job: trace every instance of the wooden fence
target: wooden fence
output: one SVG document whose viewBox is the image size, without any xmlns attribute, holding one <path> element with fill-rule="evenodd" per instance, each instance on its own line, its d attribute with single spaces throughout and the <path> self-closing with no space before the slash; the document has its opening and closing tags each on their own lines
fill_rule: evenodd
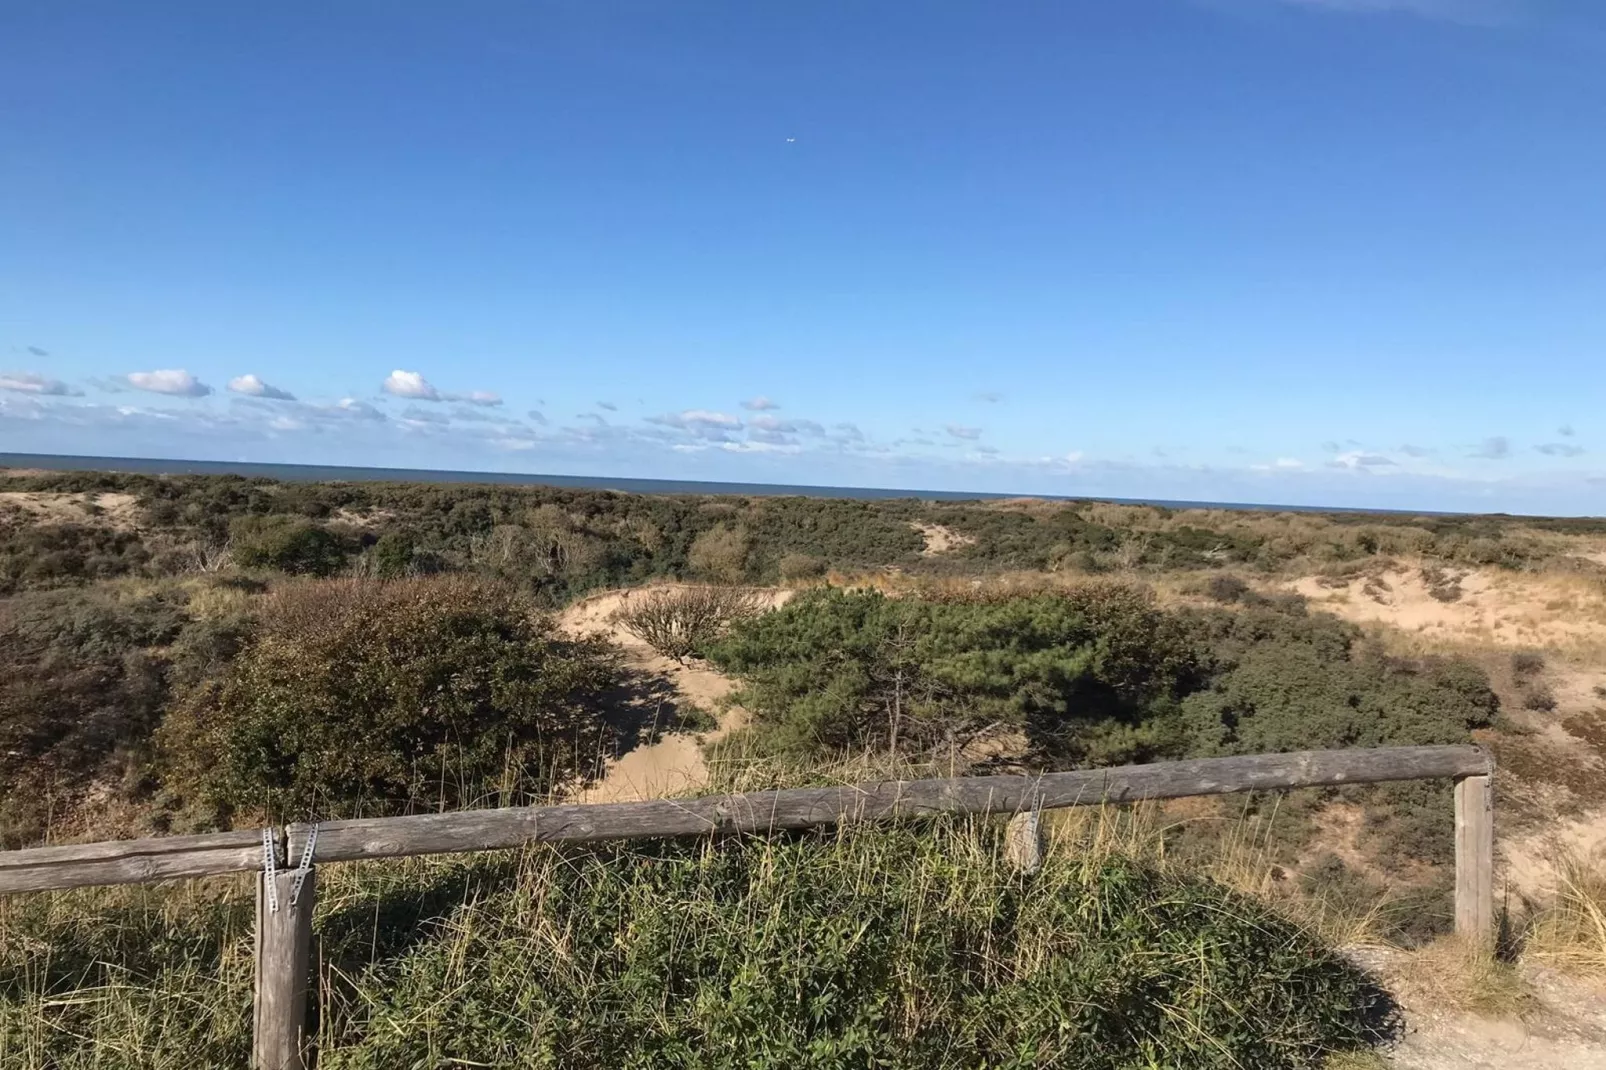
<svg viewBox="0 0 1606 1070">
<path fill-rule="evenodd" d="M 1034 869 L 1042 851 L 1036 816 L 1045 809 L 1257 791 L 1440 778 L 1454 780 L 1457 931 L 1487 942 L 1493 931 L 1492 757 L 1473 746 L 1427 746 L 1306 752 L 1186 761 L 1029 776 L 993 776 L 875 783 L 629 803 L 527 807 L 338 821 L 274 829 L 0 851 L 0 894 L 153 881 L 258 870 L 253 1067 L 263 1070 L 302 1070 L 307 1055 L 305 1029 L 317 864 L 519 847 L 529 843 L 675 837 L 805 828 L 862 821 L 954 813 L 1009 815 L 1011 858 Z"/>
</svg>

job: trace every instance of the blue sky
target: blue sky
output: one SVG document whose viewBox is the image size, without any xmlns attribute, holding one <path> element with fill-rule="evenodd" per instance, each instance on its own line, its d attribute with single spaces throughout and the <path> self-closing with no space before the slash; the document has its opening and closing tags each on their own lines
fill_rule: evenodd
<svg viewBox="0 0 1606 1070">
<path fill-rule="evenodd" d="M 621 0 L 237 5 L 9 0 L 0 19 L 0 450 L 1417 508 L 1606 514 L 1606 445 L 1598 419 L 1606 372 L 1606 6 L 1583 0 L 1074 0 L 1003 4 L 648 2 Z"/>
</svg>

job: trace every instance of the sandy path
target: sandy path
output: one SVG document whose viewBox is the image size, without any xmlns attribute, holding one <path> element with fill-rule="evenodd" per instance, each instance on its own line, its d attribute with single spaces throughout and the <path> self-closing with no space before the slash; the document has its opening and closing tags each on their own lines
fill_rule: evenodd
<svg viewBox="0 0 1606 1070">
<path fill-rule="evenodd" d="M 681 732 L 665 734 L 659 740 L 629 749 L 610 764 L 601 779 L 579 795 L 577 802 L 614 802 L 658 798 L 693 790 L 707 784 L 708 772 L 700 745 L 717 740 L 746 722 L 746 710 L 724 703 L 735 684 L 702 662 L 681 665 L 660 655 L 613 620 L 615 614 L 643 591 L 610 590 L 590 596 L 566 608 L 557 617 L 561 628 L 577 636 L 602 636 L 621 649 L 626 673 L 656 689 L 647 700 L 649 704 L 693 705 L 719 718 L 719 727 L 699 736 Z M 786 590 L 757 591 L 768 608 L 778 608 L 794 593 Z"/>
<path fill-rule="evenodd" d="M 1384 1065 L 1401 1070 L 1606 1070 L 1606 988 L 1595 982 L 1573 978 L 1545 968 L 1524 966 L 1519 968 L 1531 1002 L 1520 1015 L 1481 1015 L 1449 1007 L 1438 987 L 1445 980 L 1433 974 L 1456 969 L 1455 959 L 1417 959 L 1418 953 L 1379 948 L 1356 948 L 1346 954 L 1382 981 L 1403 1013 L 1404 1029 L 1395 1046 L 1382 1052 Z"/>
</svg>

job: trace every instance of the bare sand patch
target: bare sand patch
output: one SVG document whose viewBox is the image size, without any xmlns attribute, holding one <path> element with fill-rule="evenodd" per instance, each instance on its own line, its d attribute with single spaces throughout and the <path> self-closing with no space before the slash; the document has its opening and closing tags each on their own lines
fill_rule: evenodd
<svg viewBox="0 0 1606 1070">
<path fill-rule="evenodd" d="M 1397 566 L 1342 579 L 1308 576 L 1291 582 L 1291 589 L 1307 598 L 1313 607 L 1359 623 L 1380 623 L 1429 639 L 1513 648 L 1548 647 L 1563 649 L 1606 644 L 1606 585 L 1591 577 L 1570 574 L 1500 573 L 1487 570 L 1440 569 L 1438 583 L 1426 578 L 1433 573 L 1418 567 Z M 1446 599 L 1434 594 L 1457 588 L 1460 595 Z"/>
<path fill-rule="evenodd" d="M 611 590 L 589 596 L 563 610 L 558 616 L 559 626 L 572 635 L 606 638 L 622 651 L 626 671 L 667 685 L 668 701 L 692 705 L 717 717 L 718 727 L 700 736 L 673 732 L 627 751 L 610 763 L 600 779 L 577 796 L 579 802 L 617 802 L 659 798 L 695 790 L 708 784 L 708 771 L 700 745 L 718 740 L 746 723 L 748 712 L 728 701 L 735 683 L 704 663 L 682 665 L 660 655 L 618 623 L 617 614 L 628 606 L 631 598 L 665 587 L 684 587 L 671 584 L 632 590 Z M 766 610 L 780 607 L 795 593 L 786 589 L 759 589 L 752 592 Z"/>
<path fill-rule="evenodd" d="M 924 557 L 930 557 L 948 553 L 966 546 L 973 545 L 976 541 L 975 537 L 958 532 L 939 524 L 918 522 L 911 522 L 910 526 L 922 535 L 926 543 L 919 554 Z"/>
<path fill-rule="evenodd" d="M 138 500 L 135 495 L 115 492 L 85 493 L 32 492 L 24 491 L 0 491 L 0 508 L 8 506 L 41 523 L 90 523 L 126 529 L 135 528 L 138 517 Z"/>
<path fill-rule="evenodd" d="M 392 518 L 394 514 L 390 510 L 378 509 L 367 512 L 362 512 L 342 507 L 335 512 L 331 519 L 336 522 L 356 528 L 366 528 L 376 526 Z"/>
</svg>

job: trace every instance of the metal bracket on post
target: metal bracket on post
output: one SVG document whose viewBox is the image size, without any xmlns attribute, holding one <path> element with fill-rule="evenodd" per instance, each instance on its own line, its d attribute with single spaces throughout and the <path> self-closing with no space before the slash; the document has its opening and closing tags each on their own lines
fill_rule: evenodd
<svg viewBox="0 0 1606 1070">
<path fill-rule="evenodd" d="M 293 909 L 296 905 L 304 882 L 311 871 L 318 831 L 318 825 L 314 822 L 310 827 L 307 840 L 298 867 L 294 872 L 290 890 L 289 903 Z"/>
<path fill-rule="evenodd" d="M 252 1070 L 304 1070 L 307 1062 L 307 1040 L 305 1032 L 311 964 L 312 920 L 316 897 L 316 872 L 312 867 L 313 845 L 310 836 L 297 869 L 287 872 L 277 867 L 280 829 L 264 837 L 264 866 L 259 878 L 257 901 L 256 963 L 252 1060 Z"/>
</svg>

